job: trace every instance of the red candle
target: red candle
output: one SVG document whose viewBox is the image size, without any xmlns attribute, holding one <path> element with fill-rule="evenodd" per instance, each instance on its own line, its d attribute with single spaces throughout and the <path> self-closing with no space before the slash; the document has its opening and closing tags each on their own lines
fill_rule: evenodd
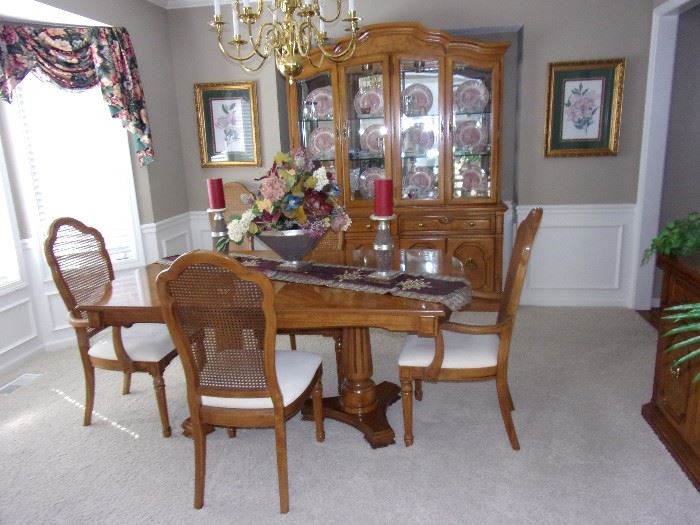
<svg viewBox="0 0 700 525">
<path fill-rule="evenodd" d="M 221 178 L 207 178 L 207 184 L 209 203 L 209 207 L 212 209 L 222 209 L 226 207 L 224 196 L 223 183 Z"/>
<path fill-rule="evenodd" d="M 374 216 L 387 217 L 392 215 L 393 211 L 393 187 L 391 179 L 374 179 L 375 188 L 374 197 L 375 197 L 374 206 Z"/>
</svg>

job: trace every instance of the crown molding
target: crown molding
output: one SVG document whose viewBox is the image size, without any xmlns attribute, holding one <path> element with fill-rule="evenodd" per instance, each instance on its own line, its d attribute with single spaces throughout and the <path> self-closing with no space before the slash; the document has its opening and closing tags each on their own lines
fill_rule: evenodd
<svg viewBox="0 0 700 525">
<path fill-rule="evenodd" d="M 213 6 L 213 2 L 209 0 L 145 0 L 160 7 L 168 10 L 173 9 L 178 9 L 195 7 L 208 6 Z"/>
</svg>

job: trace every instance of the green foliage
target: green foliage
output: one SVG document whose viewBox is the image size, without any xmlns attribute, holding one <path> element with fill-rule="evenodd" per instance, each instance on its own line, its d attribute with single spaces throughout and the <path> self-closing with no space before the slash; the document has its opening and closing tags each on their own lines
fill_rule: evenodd
<svg viewBox="0 0 700 525">
<path fill-rule="evenodd" d="M 684 355 L 674 360 L 671 365 L 672 370 L 676 369 L 684 363 L 700 356 L 700 303 L 684 304 L 666 308 L 666 312 L 672 313 L 663 317 L 663 319 L 682 324 L 669 330 L 663 334 L 664 337 L 682 334 L 689 334 L 690 336 L 669 346 L 666 350 L 669 352 L 693 346 L 697 347 Z M 700 372 L 693 378 L 693 382 L 700 382 Z"/>
<path fill-rule="evenodd" d="M 685 218 L 669 222 L 667 226 L 652 240 L 650 247 L 645 250 L 642 261 L 642 264 L 646 263 L 652 256 L 655 252 L 663 255 L 680 256 L 690 255 L 700 250 L 700 214 L 697 212 L 692 212 Z"/>
</svg>

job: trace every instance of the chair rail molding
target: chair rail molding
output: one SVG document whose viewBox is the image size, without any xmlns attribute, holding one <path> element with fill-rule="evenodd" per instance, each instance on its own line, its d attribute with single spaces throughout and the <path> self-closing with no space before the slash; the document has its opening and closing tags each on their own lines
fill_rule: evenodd
<svg viewBox="0 0 700 525">
<path fill-rule="evenodd" d="M 612 205 L 559 205 L 543 206 L 544 213 L 539 232 L 533 246 L 533 253 L 520 304 L 547 306 L 612 306 L 633 307 L 633 267 L 642 263 L 632 253 L 632 239 L 635 208 L 634 204 L 616 204 Z M 533 206 L 519 205 L 516 210 L 517 218 L 524 218 Z"/>
</svg>

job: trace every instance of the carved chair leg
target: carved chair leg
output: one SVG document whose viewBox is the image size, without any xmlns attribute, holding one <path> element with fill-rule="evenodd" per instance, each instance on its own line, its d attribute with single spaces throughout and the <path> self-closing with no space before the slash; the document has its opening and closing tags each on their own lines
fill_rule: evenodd
<svg viewBox="0 0 700 525">
<path fill-rule="evenodd" d="M 234 427 L 228 427 L 227 429 L 227 433 L 230 439 L 231 438 L 235 438 L 236 436 L 236 428 Z"/>
<path fill-rule="evenodd" d="M 95 369 L 88 363 L 84 365 L 84 371 L 86 395 L 83 426 L 89 426 L 91 423 L 92 414 L 94 406 L 95 388 Z"/>
<path fill-rule="evenodd" d="M 165 390 L 165 384 L 162 376 L 162 372 L 152 373 L 153 380 L 153 384 L 156 396 L 161 421 L 163 436 L 166 437 L 171 437 L 171 429 L 169 421 L 168 411 Z"/>
<path fill-rule="evenodd" d="M 288 476 L 287 463 L 286 429 L 283 417 L 276 417 L 275 426 L 276 446 L 277 458 L 280 505 L 280 512 L 286 514 L 289 510 Z"/>
<path fill-rule="evenodd" d="M 511 415 L 511 406 L 510 395 L 507 380 L 508 379 L 497 376 L 496 381 L 497 390 L 500 410 L 509 440 L 513 450 L 519 450 L 520 446 Z"/>
<path fill-rule="evenodd" d="M 343 351 L 342 342 L 342 332 L 339 331 L 333 336 L 336 356 L 337 373 L 338 385 L 338 394 L 342 396 L 342 385 L 345 378 L 345 374 L 343 368 L 342 349 Z"/>
<path fill-rule="evenodd" d="M 421 401 L 423 397 L 422 383 L 422 379 L 415 379 L 415 398 L 417 401 Z"/>
<path fill-rule="evenodd" d="M 402 378 L 401 381 L 401 393 L 404 424 L 404 438 L 405 446 L 408 447 L 413 444 L 412 419 L 412 381 L 409 379 L 406 380 Z"/>
<path fill-rule="evenodd" d="M 322 402 L 322 384 L 320 376 L 316 383 L 312 392 L 312 403 L 316 434 L 316 441 L 321 442 L 325 441 L 324 420 Z"/>
<path fill-rule="evenodd" d="M 125 371 L 123 377 L 123 382 L 122 395 L 126 395 L 130 393 L 131 379 L 131 372 L 129 372 Z"/>
<path fill-rule="evenodd" d="M 296 338 L 295 334 L 289 334 L 290 343 L 291 347 L 291 350 L 297 350 L 296 339 Z"/>
<path fill-rule="evenodd" d="M 204 501 L 204 493 L 206 462 L 206 434 L 202 424 L 194 424 L 193 422 L 191 431 L 194 444 L 195 476 L 195 485 L 194 508 L 201 509 Z"/>
</svg>

